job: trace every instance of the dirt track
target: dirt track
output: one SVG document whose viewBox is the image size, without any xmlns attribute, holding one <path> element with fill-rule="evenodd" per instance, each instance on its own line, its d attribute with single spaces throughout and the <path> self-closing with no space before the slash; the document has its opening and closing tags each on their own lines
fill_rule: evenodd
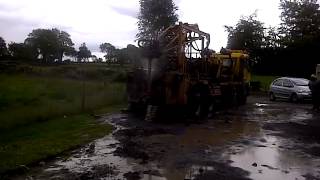
<svg viewBox="0 0 320 180">
<path fill-rule="evenodd" d="M 312 112 L 310 104 L 293 104 L 286 102 L 269 102 L 265 97 L 251 96 L 248 101 L 247 105 L 218 113 L 211 119 L 205 122 L 195 124 L 179 123 L 166 124 L 150 123 L 131 117 L 126 114 L 118 114 L 106 116 L 100 120 L 113 124 L 117 129 L 114 134 L 95 141 L 80 149 L 73 151 L 70 157 L 59 157 L 55 160 L 31 170 L 27 176 L 15 178 L 20 179 L 30 178 L 37 179 L 144 179 L 160 180 L 165 179 L 171 180 L 196 179 L 235 179 L 239 180 L 250 179 L 308 179 L 320 179 L 320 113 Z"/>
</svg>

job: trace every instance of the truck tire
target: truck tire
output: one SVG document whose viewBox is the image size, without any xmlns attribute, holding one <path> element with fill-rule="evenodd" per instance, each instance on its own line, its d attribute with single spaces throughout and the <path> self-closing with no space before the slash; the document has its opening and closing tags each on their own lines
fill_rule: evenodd
<svg viewBox="0 0 320 180">
<path fill-rule="evenodd" d="M 239 105 L 245 105 L 247 102 L 247 98 L 249 95 L 250 89 L 250 85 L 247 83 L 244 84 L 240 86 L 240 91 L 239 95 L 240 93 Z"/>
<path fill-rule="evenodd" d="M 209 98 L 209 88 L 206 86 L 208 85 L 201 84 L 203 85 L 198 85 L 191 88 L 188 98 L 188 106 L 189 112 L 192 118 L 193 117 L 199 119 L 204 119 L 208 117 L 209 111 L 209 103 L 210 105 Z"/>
<path fill-rule="evenodd" d="M 238 92 L 238 104 L 241 105 L 245 105 L 247 100 L 247 93 L 248 95 L 246 87 L 242 86 L 244 87 L 240 87 L 240 90 Z"/>
</svg>

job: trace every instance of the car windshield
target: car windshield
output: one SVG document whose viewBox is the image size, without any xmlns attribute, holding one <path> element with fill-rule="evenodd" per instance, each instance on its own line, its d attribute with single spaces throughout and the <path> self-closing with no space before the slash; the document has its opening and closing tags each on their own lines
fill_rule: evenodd
<svg viewBox="0 0 320 180">
<path fill-rule="evenodd" d="M 296 79 L 292 80 L 296 86 L 308 86 L 309 80 L 303 79 Z"/>
</svg>

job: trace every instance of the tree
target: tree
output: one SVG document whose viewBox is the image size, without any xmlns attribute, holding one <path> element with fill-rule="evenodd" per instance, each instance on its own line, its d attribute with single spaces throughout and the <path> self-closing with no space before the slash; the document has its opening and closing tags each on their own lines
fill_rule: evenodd
<svg viewBox="0 0 320 180">
<path fill-rule="evenodd" d="M 279 37 L 281 37 L 280 41 L 283 48 L 280 52 L 277 58 L 282 64 L 281 67 L 290 75 L 309 77 L 314 70 L 315 66 L 319 63 L 317 56 L 317 52 L 320 48 L 320 14 L 319 5 L 316 0 L 281 0 L 280 4 L 281 14 L 280 19 L 281 17 L 282 22 L 279 29 Z M 288 64 L 290 64 L 290 68 L 286 68 Z"/>
<path fill-rule="evenodd" d="M 161 31 L 170 26 L 175 24 L 178 20 L 178 16 L 176 13 L 177 8 L 172 0 L 141 0 L 139 1 L 140 5 L 140 12 L 138 18 L 138 27 L 139 33 L 137 34 L 137 38 L 140 39 L 155 39 Z"/>
<path fill-rule="evenodd" d="M 8 56 L 8 51 L 7 46 L 5 41 L 1 36 L 0 38 L 0 59 L 2 59 Z"/>
<path fill-rule="evenodd" d="M 92 55 L 91 58 L 92 62 L 96 62 L 94 63 L 98 62 L 98 59 L 96 55 Z"/>
<path fill-rule="evenodd" d="M 114 61 L 114 60 L 116 56 L 116 50 L 115 46 L 114 46 L 110 43 L 104 43 L 100 45 L 100 51 L 104 53 L 106 53 L 106 55 L 104 56 L 107 62 L 108 61 Z"/>
<path fill-rule="evenodd" d="M 283 37 L 282 41 L 286 46 L 296 44 L 301 44 L 301 42 L 304 47 L 304 43 L 308 43 L 320 37 L 320 14 L 319 5 L 316 0 L 281 0 L 280 4 L 280 8 L 282 12 L 280 17 L 282 21 L 280 29 L 280 33 Z"/>
<path fill-rule="evenodd" d="M 47 63 L 50 62 L 54 62 L 56 59 L 61 62 L 64 55 L 71 54 L 74 52 L 73 43 L 68 33 L 64 31 L 60 31 L 60 30 L 55 28 L 53 29 L 36 29 L 34 30 L 30 33 L 25 41 L 25 44 L 33 48 L 33 52 L 35 52 L 36 57 L 40 55 L 42 56 L 42 60 Z"/>
<path fill-rule="evenodd" d="M 21 61 L 30 61 L 35 59 L 37 57 L 33 56 L 38 53 L 34 52 L 33 53 L 34 49 L 33 48 L 29 46 L 24 43 L 11 43 L 7 46 L 9 47 L 9 52 L 13 59 Z"/>
<path fill-rule="evenodd" d="M 59 44 L 58 39 L 56 33 L 51 30 L 47 29 L 35 29 L 29 34 L 27 39 L 25 40 L 25 44 L 30 46 L 34 49 L 35 49 L 38 54 L 36 55 L 41 55 L 42 57 L 43 62 L 47 63 L 49 62 L 53 62 L 57 57 L 58 52 L 59 48 Z"/>
<path fill-rule="evenodd" d="M 253 52 L 254 50 L 262 48 L 264 39 L 264 28 L 265 30 L 263 23 L 255 19 L 257 18 L 256 14 L 255 13 L 247 17 L 241 17 L 239 21 L 235 26 L 236 27 L 229 26 L 225 26 L 225 28 L 228 33 L 228 41 L 227 48 L 234 49 L 246 50 L 250 52 Z"/>
<path fill-rule="evenodd" d="M 79 62 L 83 61 L 84 59 L 84 61 L 89 60 L 87 59 L 91 57 L 91 52 L 87 47 L 85 43 L 82 43 L 80 47 L 79 48 L 78 54 L 77 57 Z"/>
<path fill-rule="evenodd" d="M 71 55 L 73 54 L 75 50 L 73 46 L 74 46 L 74 44 L 71 39 L 69 34 L 68 33 L 64 31 L 59 31 L 61 30 L 55 28 L 51 30 L 56 34 L 58 41 L 58 59 L 61 63 L 62 62 L 63 56 L 66 55 Z"/>
<path fill-rule="evenodd" d="M 281 38 L 279 34 L 279 32 L 276 27 L 269 27 L 267 30 L 267 32 L 265 36 L 265 40 L 264 45 L 265 48 L 277 48 L 282 47 Z"/>
<path fill-rule="evenodd" d="M 116 63 L 119 63 L 121 65 L 128 63 L 129 59 L 129 55 L 127 49 L 128 48 L 123 48 L 121 49 L 116 49 L 115 56 L 116 54 L 115 59 Z"/>
<path fill-rule="evenodd" d="M 136 66 L 141 66 L 142 64 L 141 60 L 142 58 L 141 50 L 137 47 L 131 44 L 129 44 L 128 46 L 127 44 L 126 52 L 128 57 L 127 61 L 132 64 Z"/>
</svg>

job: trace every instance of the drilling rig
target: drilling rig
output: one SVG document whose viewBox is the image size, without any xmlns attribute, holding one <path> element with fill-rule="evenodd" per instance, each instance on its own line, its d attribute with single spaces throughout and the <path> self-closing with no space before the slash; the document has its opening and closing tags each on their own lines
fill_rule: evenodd
<svg viewBox="0 0 320 180">
<path fill-rule="evenodd" d="M 200 117 L 206 117 L 211 110 L 218 109 L 245 104 L 248 93 L 250 80 L 249 63 L 249 57 L 246 52 L 239 50 L 234 50 L 222 49 L 219 54 L 209 49 L 211 35 L 200 30 L 197 24 L 180 23 L 166 29 L 158 35 L 157 39 L 151 40 L 139 40 L 138 46 L 143 49 L 147 62 L 145 67 L 135 68 L 129 73 L 127 87 L 128 93 L 129 109 L 133 111 L 145 110 L 146 114 L 146 119 L 153 119 L 153 117 L 164 112 L 181 112 L 185 115 Z"/>
</svg>

